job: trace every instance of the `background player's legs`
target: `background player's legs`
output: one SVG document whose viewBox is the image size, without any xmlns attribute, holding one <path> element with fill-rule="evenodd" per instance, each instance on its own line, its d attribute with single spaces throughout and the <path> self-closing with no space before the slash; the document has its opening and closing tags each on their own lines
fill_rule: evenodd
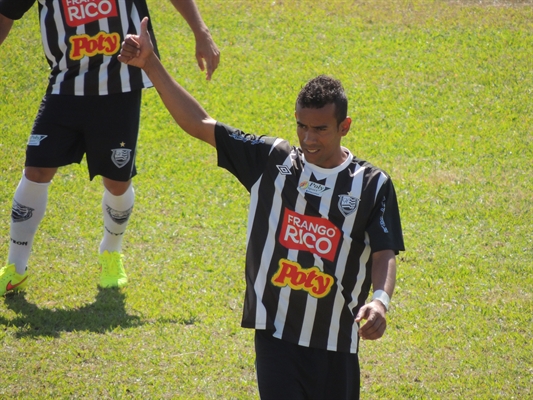
<svg viewBox="0 0 533 400">
<path fill-rule="evenodd" d="M 103 178 L 105 190 L 103 196 L 102 205 L 104 221 L 104 233 L 103 238 L 100 244 L 100 254 L 107 250 L 109 252 L 121 252 L 123 236 L 126 230 L 129 218 L 133 209 L 134 201 L 134 191 L 131 179 L 126 182 L 117 181 L 107 178 Z"/>
<path fill-rule="evenodd" d="M 22 275 L 25 272 L 30 255 L 35 234 L 46 210 L 48 195 L 48 189 L 51 181 L 58 168 L 48 168 L 26 167 L 14 195 L 10 231 L 10 243 L 8 257 L 8 264 L 15 264 L 17 273 Z"/>
<path fill-rule="evenodd" d="M 134 200 L 134 191 L 131 183 L 131 179 L 125 182 L 112 180 L 108 178 L 103 179 L 105 189 L 102 202 L 102 206 L 104 218 L 104 235 L 100 245 L 100 251 L 99 262 L 101 267 L 100 286 L 105 288 L 112 287 L 124 287 L 127 283 L 127 276 L 122 261 L 122 256 L 121 251 L 123 236 L 126 230 L 127 224 L 133 208 Z"/>
</svg>

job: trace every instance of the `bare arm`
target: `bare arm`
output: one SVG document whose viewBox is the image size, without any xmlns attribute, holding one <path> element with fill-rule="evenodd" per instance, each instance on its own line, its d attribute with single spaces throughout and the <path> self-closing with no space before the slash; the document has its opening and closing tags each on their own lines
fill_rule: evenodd
<svg viewBox="0 0 533 400">
<path fill-rule="evenodd" d="M 219 63 L 220 57 L 220 52 L 217 46 L 213 40 L 210 32 L 203 20 L 196 4 L 194 0 L 170 0 L 174 6 L 186 21 L 194 34 L 196 42 L 196 57 L 199 68 L 203 71 L 206 70 L 206 79 L 210 80 Z"/>
<path fill-rule="evenodd" d="M 0 45 L 1 45 L 8 35 L 10 31 L 13 24 L 13 20 L 10 19 L 1 14 L 0 15 Z"/>
<path fill-rule="evenodd" d="M 372 281 L 373 291 L 384 290 L 391 299 L 394 290 L 396 279 L 396 263 L 394 251 L 390 250 L 383 250 L 372 254 Z M 360 328 L 359 333 L 360 337 L 364 339 L 373 340 L 381 338 L 385 332 L 386 326 L 386 319 L 385 315 L 387 311 L 383 303 L 378 300 L 374 300 L 360 308 L 355 320 L 357 323 L 366 319 L 366 323 Z"/>
<path fill-rule="evenodd" d="M 214 131 L 216 121 L 210 117 L 197 100 L 182 87 L 177 82 L 168 72 L 154 53 L 152 44 L 147 30 L 148 18 L 144 18 L 141 24 L 141 35 L 127 35 L 118 58 L 121 62 L 141 68 L 145 71 L 157 90 L 163 102 L 172 116 L 182 129 L 190 135 L 206 142 L 215 147 L 216 145 Z"/>
</svg>

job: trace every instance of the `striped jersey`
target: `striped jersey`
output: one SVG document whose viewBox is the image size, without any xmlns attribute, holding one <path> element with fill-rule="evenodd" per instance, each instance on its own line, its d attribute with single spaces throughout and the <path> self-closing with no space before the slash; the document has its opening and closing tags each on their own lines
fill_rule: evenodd
<svg viewBox="0 0 533 400">
<path fill-rule="evenodd" d="M 38 5 L 42 42 L 45 55 L 51 69 L 47 94 L 75 95 L 81 96 L 90 95 L 105 95 L 132 91 L 153 86 L 143 70 L 119 62 L 117 58 L 124 38 L 128 33 L 135 34 L 139 31 L 142 18 L 149 15 L 145 0 L 38 0 Z M 37 0 L 0 0 L 0 13 L 12 19 L 19 19 Z"/>
<path fill-rule="evenodd" d="M 301 150 L 280 139 L 248 134 L 218 122 L 215 131 L 219 165 L 234 174 L 250 193 L 250 205 L 247 232 L 246 269 L 246 289 L 242 325 L 246 328 L 274 330 L 273 336 L 303 346 L 356 354 L 358 343 L 358 327 L 354 320 L 359 309 L 365 304 L 371 285 L 371 253 L 382 250 L 394 250 L 396 254 L 404 248 L 399 212 L 394 188 L 389 176 L 378 168 L 353 156 L 347 148 L 343 150 L 349 155 L 345 162 L 333 169 L 324 169 L 306 162 Z"/>
</svg>

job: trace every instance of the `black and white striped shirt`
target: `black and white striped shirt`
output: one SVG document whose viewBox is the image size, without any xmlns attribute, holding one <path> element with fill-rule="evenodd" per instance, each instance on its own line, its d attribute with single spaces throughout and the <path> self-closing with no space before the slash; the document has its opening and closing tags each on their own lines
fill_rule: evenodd
<svg viewBox="0 0 533 400">
<path fill-rule="evenodd" d="M 332 169 L 324 169 L 306 162 L 300 150 L 281 139 L 249 135 L 219 123 L 216 127 L 218 164 L 235 175 L 249 191 L 251 196 L 247 234 L 246 271 L 246 291 L 242 327 L 275 330 L 274 336 L 304 346 L 356 354 L 358 342 L 357 325 L 353 320 L 368 296 L 371 284 L 371 252 L 390 249 L 396 252 L 404 249 L 399 213 L 394 188 L 388 175 L 364 161 L 357 159 L 345 148 L 348 158 L 342 165 Z"/>
<path fill-rule="evenodd" d="M 39 16 L 43 48 L 51 70 L 47 94 L 76 95 L 80 96 L 91 95 L 103 95 L 126 92 L 152 86 L 145 73 L 140 69 L 120 63 L 117 58 L 122 43 L 127 33 L 138 33 L 141 19 L 149 14 L 145 0 L 38 0 Z M 34 4 L 36 0 L 0 0 L 0 13 L 12 19 L 19 19 Z"/>
</svg>

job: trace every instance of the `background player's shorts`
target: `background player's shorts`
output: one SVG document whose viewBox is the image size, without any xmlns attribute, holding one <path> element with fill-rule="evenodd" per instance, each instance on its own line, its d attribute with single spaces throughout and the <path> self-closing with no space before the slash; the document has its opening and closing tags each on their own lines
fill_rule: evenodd
<svg viewBox="0 0 533 400">
<path fill-rule="evenodd" d="M 136 175 L 135 160 L 140 114 L 140 109 L 142 90 L 132 92 L 100 96 L 45 95 L 41 103 L 26 149 L 26 166 L 55 168 L 74 163 L 80 163 L 85 153 L 91 181 L 96 175 L 119 181 L 127 181 Z"/>
</svg>

